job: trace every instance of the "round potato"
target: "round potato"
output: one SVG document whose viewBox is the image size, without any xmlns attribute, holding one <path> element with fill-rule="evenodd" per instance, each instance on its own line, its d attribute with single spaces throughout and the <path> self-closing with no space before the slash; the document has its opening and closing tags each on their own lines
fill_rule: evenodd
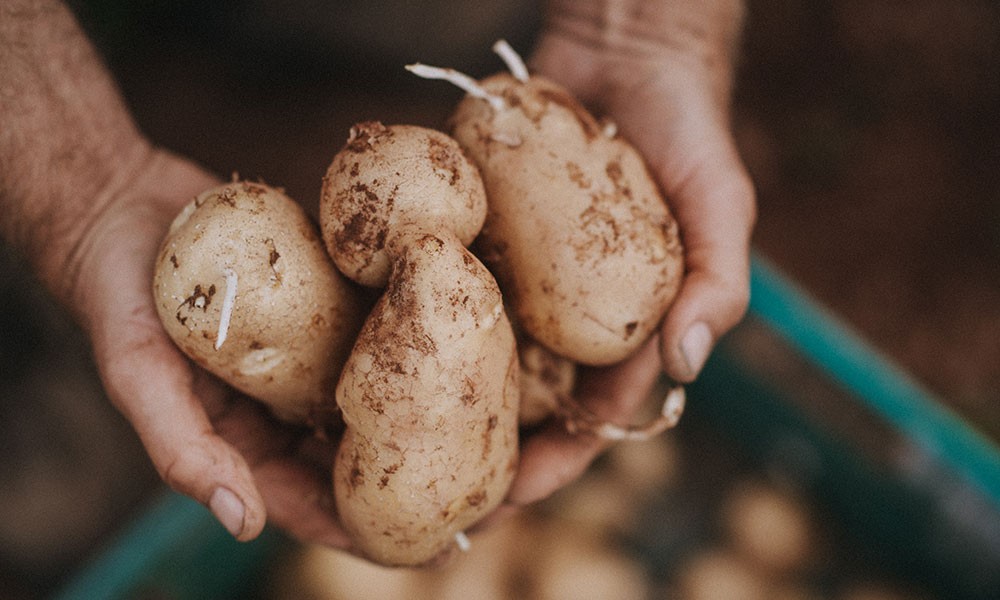
<svg viewBox="0 0 1000 600">
<path fill-rule="evenodd" d="M 356 289 L 337 272 L 324 249 L 315 226 L 298 204 L 278 190 L 259 183 L 234 182 L 203 192 L 179 213 L 164 240 L 156 262 L 153 289 L 156 306 L 163 326 L 181 350 L 198 364 L 241 391 L 269 405 L 276 415 L 288 421 L 319 424 L 335 409 L 333 394 L 340 371 L 363 319 L 364 308 Z"/>
<path fill-rule="evenodd" d="M 417 230 L 426 232 L 447 231 L 457 236 L 463 245 L 468 245 L 481 229 L 486 213 L 486 198 L 482 180 L 475 165 L 466 157 L 458 144 L 446 134 L 431 129 L 408 125 L 386 126 L 378 122 L 362 122 L 353 127 L 346 145 L 334 158 L 324 178 L 320 206 L 320 224 L 328 250 L 338 268 L 347 276 L 364 285 L 381 287 L 385 285 L 391 268 L 391 239 L 402 232 Z"/>
</svg>

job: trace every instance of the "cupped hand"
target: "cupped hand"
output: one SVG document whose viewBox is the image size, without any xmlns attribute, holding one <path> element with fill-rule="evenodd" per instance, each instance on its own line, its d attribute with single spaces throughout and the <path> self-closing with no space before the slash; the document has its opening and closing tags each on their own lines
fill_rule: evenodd
<svg viewBox="0 0 1000 600">
<path fill-rule="evenodd" d="M 656 335 L 642 349 L 618 366 L 583 371 L 574 398 L 596 416 L 626 426 L 645 402 L 662 373 L 677 383 L 695 380 L 717 340 L 742 319 L 748 305 L 750 240 L 756 213 L 754 188 L 740 159 L 729 128 L 730 66 L 726 49 L 674 43 L 668 35 L 636 40 L 588 25 L 585 18 L 558 21 L 543 34 L 531 62 L 535 71 L 564 85 L 597 114 L 607 118 L 643 153 L 677 220 L 685 250 L 685 275 L 679 292 Z M 543 498 L 577 478 L 609 443 L 591 434 L 570 434 L 557 425 L 524 440 L 520 472 L 507 501 L 520 506 Z"/>
<path fill-rule="evenodd" d="M 300 539 L 346 548 L 349 541 L 333 515 L 329 473 L 333 449 L 274 420 L 257 404 L 233 391 L 185 358 L 163 331 L 156 312 L 151 291 L 153 266 L 158 247 L 176 213 L 198 193 L 219 183 L 214 177 L 190 163 L 168 153 L 152 149 L 127 182 L 88 227 L 74 255 L 69 299 L 92 342 L 95 360 L 109 398 L 133 425 L 161 478 L 174 489 L 206 505 L 231 534 L 243 541 L 259 536 L 267 520 Z"/>
</svg>

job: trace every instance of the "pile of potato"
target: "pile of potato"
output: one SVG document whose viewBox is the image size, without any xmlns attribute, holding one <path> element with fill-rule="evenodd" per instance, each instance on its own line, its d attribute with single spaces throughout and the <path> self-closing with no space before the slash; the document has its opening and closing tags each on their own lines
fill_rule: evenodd
<svg viewBox="0 0 1000 600">
<path fill-rule="evenodd" d="M 627 358 L 654 332 L 677 292 L 683 271 L 683 253 L 675 221 L 639 154 L 610 127 L 599 123 L 562 88 L 529 73 L 507 46 L 497 46 L 512 71 L 477 83 L 448 70 L 413 67 L 418 74 L 443 75 L 470 90 L 451 118 L 450 135 L 422 127 L 364 122 L 355 126 L 323 178 L 318 228 L 294 201 L 268 185 L 237 180 L 200 194 L 176 217 L 158 256 L 152 291 L 165 329 L 190 358 L 237 389 L 269 406 L 277 417 L 321 431 L 343 429 L 331 477 L 338 513 L 361 555 L 384 565 L 421 565 L 456 544 L 465 546 L 465 532 L 501 502 L 517 470 L 519 426 L 561 414 L 575 429 L 615 438 L 650 437 L 679 419 L 684 397 L 673 392 L 652 425 L 637 430 L 575 417 L 571 397 L 576 365 L 609 365 Z M 373 306 L 363 288 L 378 290 Z"/>
<path fill-rule="evenodd" d="M 446 563 L 430 570 L 382 567 L 336 550 L 315 546 L 299 547 L 275 559 L 264 579 L 268 582 L 262 598 L 296 597 L 305 600 L 349 600 L 364 598 L 423 600 L 455 599 L 582 600 L 815 600 L 922 600 L 930 597 L 853 558 L 857 551 L 806 494 L 781 479 L 731 462 L 721 446 L 705 451 L 711 440 L 697 435 L 660 437 L 643 444 L 617 444 L 581 478 L 556 495 L 477 535 L 469 552 L 454 553 Z"/>
</svg>

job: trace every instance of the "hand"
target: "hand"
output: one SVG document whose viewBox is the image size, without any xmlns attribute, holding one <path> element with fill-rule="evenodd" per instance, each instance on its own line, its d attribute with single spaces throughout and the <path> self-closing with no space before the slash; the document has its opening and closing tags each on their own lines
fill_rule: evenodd
<svg viewBox="0 0 1000 600">
<path fill-rule="evenodd" d="M 158 247 L 176 213 L 195 195 L 219 181 L 187 162 L 166 153 L 153 151 L 137 167 L 120 194 L 112 198 L 84 232 L 69 272 L 75 273 L 67 297 L 92 341 L 96 362 L 109 398 L 133 425 L 161 477 L 174 489 L 205 504 L 238 540 L 254 539 L 263 529 L 266 519 L 298 538 L 344 548 L 349 541 L 333 516 L 329 479 L 333 450 L 295 430 L 281 426 L 257 405 L 190 363 L 165 334 L 155 310 L 151 290 L 153 266 Z"/>
<path fill-rule="evenodd" d="M 330 469 L 334 449 L 279 424 L 256 405 L 193 366 L 176 348 L 159 323 L 151 292 L 153 266 L 158 247 L 175 215 L 193 197 L 219 181 L 185 160 L 150 147 L 133 122 L 112 78 L 67 6 L 55 0 L 7 0 L 0 9 L 0 57 L 0 79 L 12 89 L 0 96 L 0 114 L 5 115 L 0 141 L 0 233 L 31 262 L 40 281 L 73 312 L 91 340 L 95 360 L 109 398 L 133 425 L 160 475 L 170 486 L 208 506 L 236 538 L 249 541 L 261 532 L 266 519 L 299 538 L 346 548 L 347 537 L 333 517 Z"/>
<path fill-rule="evenodd" d="M 686 273 L 678 295 L 665 318 L 658 335 L 624 363 L 608 368 L 585 370 L 578 386 L 576 399 L 597 416 L 624 425 L 647 398 L 661 371 L 676 382 L 690 382 L 697 376 L 716 341 L 742 318 L 749 300 L 749 242 L 755 218 L 754 188 L 741 162 L 730 133 L 728 113 L 733 45 L 739 29 L 739 3 L 726 0 L 709 2 L 642 3 L 639 14 L 624 9 L 636 2 L 553 2 L 546 28 L 531 62 L 535 71 L 565 85 L 597 114 L 609 117 L 646 158 L 677 220 L 685 248 Z M 580 475 L 608 442 L 591 435 L 570 435 L 557 426 L 523 441 L 521 470 L 508 498 L 511 504 L 527 504 L 545 497 Z"/>
</svg>

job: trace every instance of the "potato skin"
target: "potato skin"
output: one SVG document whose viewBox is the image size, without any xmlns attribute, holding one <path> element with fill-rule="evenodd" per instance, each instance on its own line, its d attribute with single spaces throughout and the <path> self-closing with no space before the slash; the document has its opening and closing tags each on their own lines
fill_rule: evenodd
<svg viewBox="0 0 1000 600">
<path fill-rule="evenodd" d="M 518 333 L 515 328 L 519 361 L 520 399 L 519 422 L 522 427 L 535 426 L 558 412 L 563 403 L 571 399 L 576 380 L 576 363 L 555 354 L 534 340 Z"/>
<path fill-rule="evenodd" d="M 155 266 L 153 290 L 157 310 L 166 332 L 187 356 L 237 389 L 269 405 L 278 417 L 294 422 L 319 424 L 335 407 L 333 396 L 335 384 L 365 315 L 358 291 L 336 271 L 323 247 L 315 226 L 299 205 L 279 191 L 259 183 L 235 182 L 205 191 L 186 206 L 176 218 L 162 244 Z M 235 286 L 231 317 L 224 342 L 217 349 L 220 323 L 229 286 Z"/>
<path fill-rule="evenodd" d="M 455 140 L 439 131 L 412 125 L 390 125 L 369 121 L 355 125 L 344 148 L 336 154 L 324 178 L 319 212 L 321 229 L 328 251 L 338 268 L 351 279 L 368 286 L 384 286 L 391 270 L 391 237 L 408 230 L 433 231 L 449 230 L 467 246 L 481 229 L 486 213 L 486 195 L 477 168 L 465 155 Z"/>
<path fill-rule="evenodd" d="M 591 115 L 560 86 L 534 75 L 524 84 L 507 74 L 497 74 L 479 82 L 486 91 L 503 98 L 507 107 L 495 111 L 486 101 L 466 96 L 451 117 L 451 133 L 481 170 L 489 201 L 486 223 L 474 248 L 497 277 L 520 328 L 556 353 L 583 364 L 606 365 L 621 361 L 637 349 L 654 331 L 678 291 L 683 270 L 683 256 L 677 225 L 639 153 L 620 136 L 609 137 Z"/>
<path fill-rule="evenodd" d="M 364 325 L 336 390 L 346 428 L 334 465 L 334 488 L 338 514 L 361 554 L 386 566 L 424 564 L 454 543 L 454 536 L 472 525 L 500 504 L 515 474 L 518 456 L 517 423 L 518 401 L 517 362 L 513 335 L 495 280 L 478 260 L 452 235 L 420 234 L 407 239 L 395 263 L 385 292 Z"/>
</svg>

